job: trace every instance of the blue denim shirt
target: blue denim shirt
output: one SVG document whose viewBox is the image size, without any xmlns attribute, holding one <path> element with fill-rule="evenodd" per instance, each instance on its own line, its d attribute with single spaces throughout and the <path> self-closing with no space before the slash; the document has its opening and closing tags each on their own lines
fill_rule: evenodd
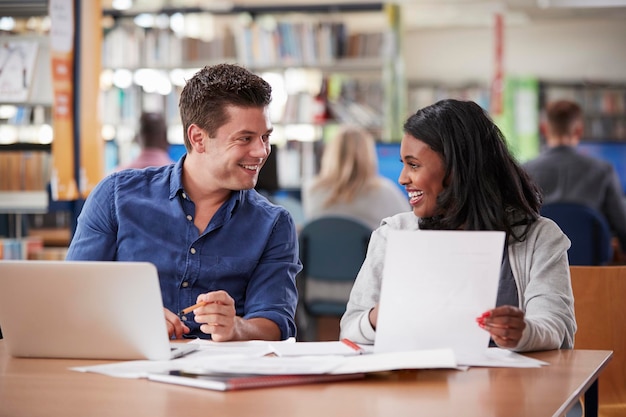
<svg viewBox="0 0 626 417">
<path fill-rule="evenodd" d="M 286 209 L 272 204 L 254 190 L 233 191 L 231 196 L 217 211 L 203 233 L 199 234 L 194 222 L 195 206 L 183 189 L 182 180 L 183 157 L 175 164 L 163 167 L 121 171 L 108 176 L 97 185 L 87 199 L 78 220 L 78 224 L 67 255 L 66 260 L 145 261 L 153 263 L 158 269 L 164 307 L 175 313 L 195 303 L 199 294 L 223 289 L 234 299 L 237 315 L 247 319 L 259 317 L 266 318 L 276 323 L 280 329 L 282 339 L 294 337 L 296 332 L 294 318 L 297 301 L 295 278 L 302 267 L 299 258 L 296 230 L 293 220 Z M 211 337 L 201 332 L 191 313 L 185 318 L 193 336 L 206 338 Z"/>
</svg>

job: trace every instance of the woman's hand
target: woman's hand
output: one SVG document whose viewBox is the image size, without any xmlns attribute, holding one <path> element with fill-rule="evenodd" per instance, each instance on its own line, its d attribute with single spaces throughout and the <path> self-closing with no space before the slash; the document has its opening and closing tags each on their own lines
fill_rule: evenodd
<svg viewBox="0 0 626 417">
<path fill-rule="evenodd" d="M 525 312 L 516 307 L 505 305 L 493 309 L 486 312 L 476 319 L 480 327 L 489 332 L 493 340 L 498 346 L 506 348 L 515 348 L 518 344 L 522 336 L 523 331 L 527 325 L 524 320 Z"/>
<path fill-rule="evenodd" d="M 369 312 L 369 320 L 372 327 L 375 331 L 377 325 L 377 321 L 379 306 L 378 302 Z"/>
</svg>

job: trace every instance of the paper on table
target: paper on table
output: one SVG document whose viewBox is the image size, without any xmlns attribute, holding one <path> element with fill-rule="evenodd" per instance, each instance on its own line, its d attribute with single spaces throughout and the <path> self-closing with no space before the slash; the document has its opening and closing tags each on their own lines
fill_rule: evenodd
<svg viewBox="0 0 626 417">
<path fill-rule="evenodd" d="M 129 361 L 82 367 L 75 367 L 70 369 L 82 372 L 93 372 L 121 378 L 144 378 L 151 374 L 159 374 L 174 370 L 182 370 L 193 373 L 244 373 L 270 375 L 279 374 L 310 374 L 327 373 L 338 366 L 343 361 L 343 355 L 352 355 L 356 352 L 341 342 L 303 342 L 295 343 L 291 341 L 274 342 L 260 341 L 230 342 L 213 342 L 204 340 L 189 342 L 199 345 L 199 350 L 183 358 L 165 361 Z M 285 357 L 266 356 L 271 354 Z"/>
<path fill-rule="evenodd" d="M 93 372 L 121 378 L 145 378 L 149 374 L 202 366 L 215 362 L 219 363 L 226 360 L 239 360 L 251 358 L 257 358 L 274 353 L 268 342 L 259 343 L 252 342 L 227 342 L 208 344 L 200 343 L 201 347 L 196 351 L 184 357 L 172 360 L 156 361 L 143 360 L 114 362 L 105 364 L 69 368 L 72 370 L 82 372 Z M 189 342 L 194 344 L 199 342 Z"/>
<path fill-rule="evenodd" d="M 527 368 L 541 367 L 549 363 L 542 361 L 513 352 L 505 349 L 497 348 L 487 348 L 480 352 L 464 352 L 457 355 L 458 365 L 484 367 L 504 367 Z"/>
<path fill-rule="evenodd" d="M 264 341 L 258 340 L 231 342 L 215 342 L 210 340 L 198 339 L 188 342 L 199 347 L 201 350 L 218 354 L 232 353 L 251 354 L 255 355 L 259 352 L 265 354 L 269 351 L 274 353 L 279 356 L 304 356 L 327 355 L 352 355 L 360 353 L 340 341 L 302 342 L 297 342 L 292 338 L 282 341 Z"/>
<path fill-rule="evenodd" d="M 436 350 L 420 350 L 416 351 L 344 356 L 303 356 L 248 358 L 239 360 L 224 360 L 197 368 L 182 368 L 183 373 L 200 374 L 222 373 L 233 374 L 282 375 L 299 375 L 328 373 L 335 374 L 345 374 L 375 372 L 402 369 L 456 368 L 457 364 L 452 349 L 440 349 Z"/>
<path fill-rule="evenodd" d="M 295 344 L 295 340 L 289 340 L 277 342 L 271 342 L 259 340 L 239 341 L 219 342 L 203 339 L 194 339 L 188 343 L 197 346 L 199 350 L 208 355 L 237 354 L 255 356 L 261 356 L 273 352 L 272 346 L 293 345 Z"/>
<path fill-rule="evenodd" d="M 305 356 L 328 355 L 340 355 L 344 356 L 353 355 L 358 355 L 360 352 L 352 348 L 340 341 L 323 341 L 319 342 L 300 342 L 288 344 L 280 344 L 270 343 L 272 350 L 279 356 Z"/>
<path fill-rule="evenodd" d="M 428 369 L 451 368 L 457 368 L 457 363 L 452 349 L 436 349 L 432 350 L 424 350 L 370 354 L 347 357 L 340 366 L 332 371 L 333 374 L 346 374 L 362 372 L 375 372 L 405 369 Z"/>
<path fill-rule="evenodd" d="M 101 374 L 121 378 L 137 379 L 146 377 L 151 373 L 165 373 L 179 368 L 178 360 L 159 361 L 139 360 L 134 361 L 124 361 L 95 365 L 71 367 L 70 370 L 81 372 L 88 372 Z"/>
<path fill-rule="evenodd" d="M 481 352 L 488 346 L 489 334 L 478 326 L 474 319 L 495 306 L 504 242 L 504 232 L 494 231 L 390 231 L 388 237 L 375 344 L 375 352 L 405 351 L 419 349 L 452 348 L 456 353 L 471 352 Z"/>
<path fill-rule="evenodd" d="M 460 365 L 469 366 L 514 367 L 535 367 L 546 363 L 501 349 L 485 349 L 478 353 L 463 356 L 462 360 L 456 360 L 453 349 L 428 349 L 389 353 L 376 353 L 360 355 L 351 355 L 275 356 L 264 356 L 273 352 L 268 343 L 266 349 L 260 350 L 257 345 L 254 353 L 215 354 L 213 349 L 201 349 L 183 358 L 164 361 L 124 361 L 97 365 L 69 368 L 73 371 L 98 373 L 119 378 L 145 378 L 152 374 L 166 374 L 171 371 L 181 371 L 198 374 L 225 373 L 236 374 L 281 375 L 347 374 L 386 371 L 402 369 L 460 369 Z M 306 345 L 303 351 L 311 349 Z M 239 347 L 245 347 L 245 342 Z"/>
<path fill-rule="evenodd" d="M 328 373 L 340 365 L 344 361 L 345 357 L 341 356 L 296 356 L 288 357 L 266 356 L 254 358 L 250 357 L 240 358 L 224 358 L 218 361 L 205 362 L 199 361 L 194 364 L 186 363 L 184 366 L 177 368 L 185 373 L 196 374 L 240 374 L 263 375 L 300 375 Z"/>
</svg>

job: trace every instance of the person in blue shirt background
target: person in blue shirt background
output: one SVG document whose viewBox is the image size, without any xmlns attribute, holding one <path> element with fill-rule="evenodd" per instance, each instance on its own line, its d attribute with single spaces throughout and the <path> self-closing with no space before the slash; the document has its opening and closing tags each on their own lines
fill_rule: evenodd
<svg viewBox="0 0 626 417">
<path fill-rule="evenodd" d="M 299 260 L 295 223 L 286 209 L 272 204 L 254 190 L 260 171 L 269 154 L 272 129 L 269 113 L 271 87 L 264 79 L 237 65 L 222 64 L 201 69 L 186 84 L 182 91 L 179 104 L 187 154 L 173 165 L 113 173 L 101 181 L 86 200 L 67 254 L 66 260 L 151 261 L 158 269 L 168 330 L 171 338 L 192 337 L 211 338 L 216 341 L 261 339 L 278 340 L 295 336 L 296 329 L 294 320 L 297 298 L 295 279 L 302 266 Z M 196 303 L 202 305 L 181 318 L 174 313 Z"/>
</svg>

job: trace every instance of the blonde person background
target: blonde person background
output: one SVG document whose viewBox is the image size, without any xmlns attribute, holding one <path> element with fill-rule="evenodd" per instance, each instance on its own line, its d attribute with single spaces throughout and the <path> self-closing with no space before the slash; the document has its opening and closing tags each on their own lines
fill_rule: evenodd
<svg viewBox="0 0 626 417">
<path fill-rule="evenodd" d="M 336 135 L 325 146 L 321 162 L 320 173 L 303 187 L 302 196 L 303 208 L 306 222 L 326 215 L 337 215 L 355 218 L 373 229 L 377 228 L 383 218 L 402 212 L 410 211 L 408 198 L 395 183 L 378 174 L 378 164 L 374 139 L 366 130 L 355 126 L 342 126 Z"/>
<path fill-rule="evenodd" d="M 498 230 L 506 232 L 507 238 L 502 261 L 496 307 L 477 317 L 477 325 L 487 331 L 495 345 L 517 351 L 547 350 L 573 347 L 576 326 L 567 254 L 570 242 L 554 222 L 539 215 L 541 197 L 537 187 L 509 153 L 503 135 L 480 106 L 473 102 L 443 100 L 418 111 L 406 120 L 401 147 L 402 171 L 398 180 L 406 189 L 413 212 L 399 214 L 383 220 L 381 227 L 373 232 L 366 257 L 351 293 L 346 312 L 341 321 L 341 335 L 358 343 L 374 343 L 378 316 L 379 299 L 388 230 Z M 420 274 L 420 269 L 417 263 L 410 274 Z"/>
</svg>

